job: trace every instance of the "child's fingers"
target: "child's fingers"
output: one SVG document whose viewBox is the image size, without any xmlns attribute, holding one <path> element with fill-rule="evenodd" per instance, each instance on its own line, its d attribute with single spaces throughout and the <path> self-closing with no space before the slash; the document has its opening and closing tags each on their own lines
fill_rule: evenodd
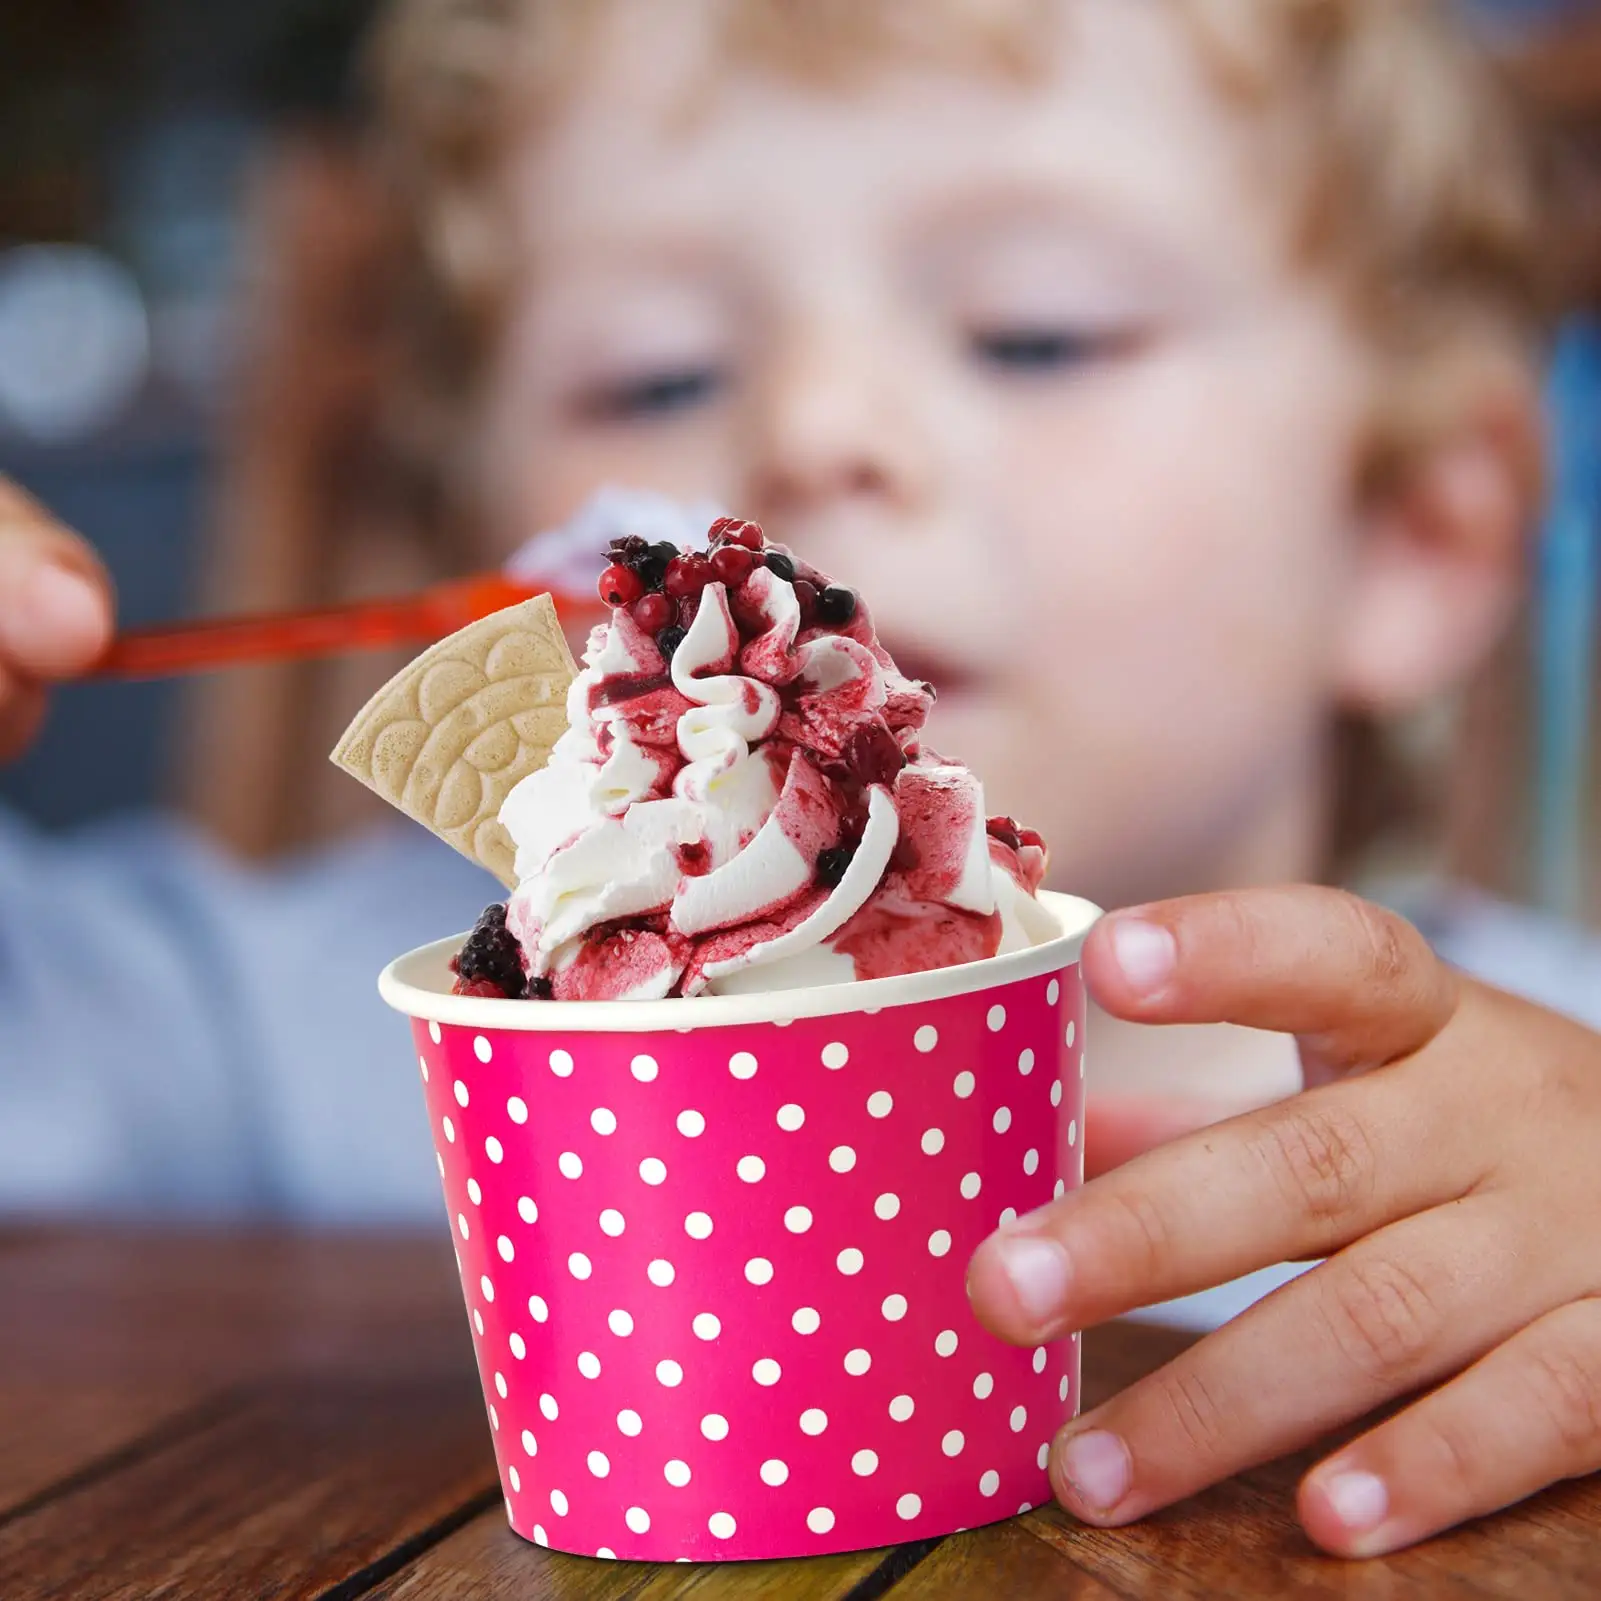
<svg viewBox="0 0 1601 1601">
<path fill-rule="evenodd" d="M 4 479 L 0 479 L 0 662 L 24 681 L 62 679 L 87 668 L 106 647 L 112 628 L 113 606 L 109 581 L 90 547 Z M 0 712 L 7 704 L 11 686 L 0 682 Z"/>
<path fill-rule="evenodd" d="M 1556 1481 L 1601 1471 L 1601 1300 L 1587 1298 L 1552 1312 L 1485 1356 L 1470 1370 L 1363 1437 L 1314 1470 L 1303 1483 L 1298 1502 L 1304 1527 L 1317 1544 L 1336 1555 L 1367 1557 L 1396 1550 L 1460 1522 L 1509 1506 Z"/>
<path fill-rule="evenodd" d="M 1088 1522 L 1125 1524 L 1261 1462 L 1278 1457 L 1395 1397 L 1456 1372 L 1552 1304 L 1551 1272 L 1538 1264 L 1527 1240 L 1496 1203 L 1483 1199 L 1413 1217 L 1363 1242 L 1277 1291 L 1166 1366 L 1066 1428 L 1052 1453 L 1053 1484 L 1065 1507 Z"/>
<path fill-rule="evenodd" d="M 1090 1179 L 1107 1173 L 1148 1151 L 1234 1115 L 1236 1110 L 1210 1101 L 1139 1095 L 1090 1095 L 1085 1117 L 1085 1173 Z"/>
<path fill-rule="evenodd" d="M 1099 922 L 1086 941 L 1082 965 L 1091 990 L 1102 1006 L 1114 1015 L 1147 1024 L 1228 1022 L 1300 1037 L 1304 1055 L 1333 1069 L 1373 1066 L 1414 1053 L 1433 1038 L 1450 1018 L 1456 1002 L 1457 982 L 1416 930 L 1401 918 L 1340 891 L 1304 886 L 1199 896 L 1116 913 Z"/>
<path fill-rule="evenodd" d="M 978 1247 L 968 1273 L 973 1309 L 988 1328 L 1012 1342 L 1032 1344 L 1286 1260 L 1323 1255 L 1398 1219 L 1460 1196 L 1482 1175 L 1475 1158 L 1484 1143 L 1469 1132 L 1487 1114 L 1470 1096 L 1423 1105 L 1407 1071 L 1342 1082 L 1182 1138 L 1153 1150 L 997 1232 Z"/>
</svg>

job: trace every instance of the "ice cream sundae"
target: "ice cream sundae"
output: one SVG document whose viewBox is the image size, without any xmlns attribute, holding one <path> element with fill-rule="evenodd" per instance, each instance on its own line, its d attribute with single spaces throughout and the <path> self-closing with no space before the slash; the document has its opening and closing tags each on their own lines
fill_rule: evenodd
<svg viewBox="0 0 1601 1601">
<path fill-rule="evenodd" d="M 742 520 L 722 517 L 711 525 L 703 551 L 635 536 L 613 540 L 598 587 L 611 615 L 594 630 L 567 696 L 567 725 L 545 763 L 511 788 L 497 814 L 515 849 L 513 894 L 485 912 L 456 961 L 457 993 L 539 1000 L 616 1000 L 793 988 L 920 972 L 983 959 L 1053 938 L 1058 928 L 1035 900 L 1047 859 L 1040 836 L 1006 818 L 988 817 L 979 779 L 922 741 L 934 691 L 902 675 L 876 636 L 866 601 Z"/>
</svg>

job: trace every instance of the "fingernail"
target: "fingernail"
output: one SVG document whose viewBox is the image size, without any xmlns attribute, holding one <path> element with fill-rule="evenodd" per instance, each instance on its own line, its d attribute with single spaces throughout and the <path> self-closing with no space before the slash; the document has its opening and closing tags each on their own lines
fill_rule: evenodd
<svg viewBox="0 0 1601 1601">
<path fill-rule="evenodd" d="M 1170 981 L 1177 964 L 1177 947 L 1173 935 L 1161 926 L 1135 918 L 1117 918 L 1112 924 L 1112 946 L 1118 965 L 1131 988 L 1148 996 L 1159 992 Z"/>
<path fill-rule="evenodd" d="M 1125 1443 L 1117 1436 L 1107 1431 L 1092 1430 L 1069 1438 L 1059 1449 L 1060 1472 L 1084 1507 L 1096 1513 L 1109 1513 L 1128 1495 L 1131 1481 L 1131 1463 Z"/>
<path fill-rule="evenodd" d="M 1061 1314 L 1067 1299 L 1070 1280 L 1070 1264 L 1065 1250 L 1055 1242 L 1037 1237 L 1001 1237 L 997 1247 L 1001 1264 L 1021 1308 L 1036 1325 L 1050 1324 Z"/>
<path fill-rule="evenodd" d="M 11 602 L 5 606 L 4 635 L 12 650 L 24 658 L 24 665 L 45 671 L 70 669 L 85 662 L 104 641 L 106 622 L 104 602 L 96 588 L 83 576 L 50 560 L 36 564 L 22 579 Z"/>
<path fill-rule="evenodd" d="M 1363 1471 L 1341 1471 L 1323 1481 L 1323 1492 L 1334 1514 L 1347 1531 L 1353 1534 L 1367 1534 L 1378 1528 L 1388 1516 L 1389 1506 L 1387 1489 L 1383 1480 L 1371 1473 Z"/>
</svg>

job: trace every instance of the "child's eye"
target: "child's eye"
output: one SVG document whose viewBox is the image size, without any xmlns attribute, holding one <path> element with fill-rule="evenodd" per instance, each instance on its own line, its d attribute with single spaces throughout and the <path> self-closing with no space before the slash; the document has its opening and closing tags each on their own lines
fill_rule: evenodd
<svg viewBox="0 0 1601 1601">
<path fill-rule="evenodd" d="M 674 415 L 707 404 L 725 385 L 725 376 L 720 370 L 708 367 L 654 372 L 599 388 L 592 393 L 586 409 L 601 420 L 616 421 L 647 420 Z"/>
<path fill-rule="evenodd" d="M 1111 352 L 1115 342 L 1107 336 L 1069 329 L 1020 327 L 977 331 L 970 336 L 971 351 L 982 364 L 1007 373 L 1024 374 L 1045 374 L 1073 369 L 1102 358 Z"/>
</svg>

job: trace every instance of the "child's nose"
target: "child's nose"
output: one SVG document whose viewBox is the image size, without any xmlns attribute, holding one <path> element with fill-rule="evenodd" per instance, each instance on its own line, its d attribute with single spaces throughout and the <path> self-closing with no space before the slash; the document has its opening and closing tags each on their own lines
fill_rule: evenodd
<svg viewBox="0 0 1601 1601">
<path fill-rule="evenodd" d="M 782 527 L 786 520 L 806 519 L 848 508 L 893 513 L 919 510 L 932 492 L 935 468 L 924 415 L 906 371 L 871 328 L 798 338 L 774 358 L 758 385 L 744 423 L 750 431 L 745 505 Z"/>
</svg>

